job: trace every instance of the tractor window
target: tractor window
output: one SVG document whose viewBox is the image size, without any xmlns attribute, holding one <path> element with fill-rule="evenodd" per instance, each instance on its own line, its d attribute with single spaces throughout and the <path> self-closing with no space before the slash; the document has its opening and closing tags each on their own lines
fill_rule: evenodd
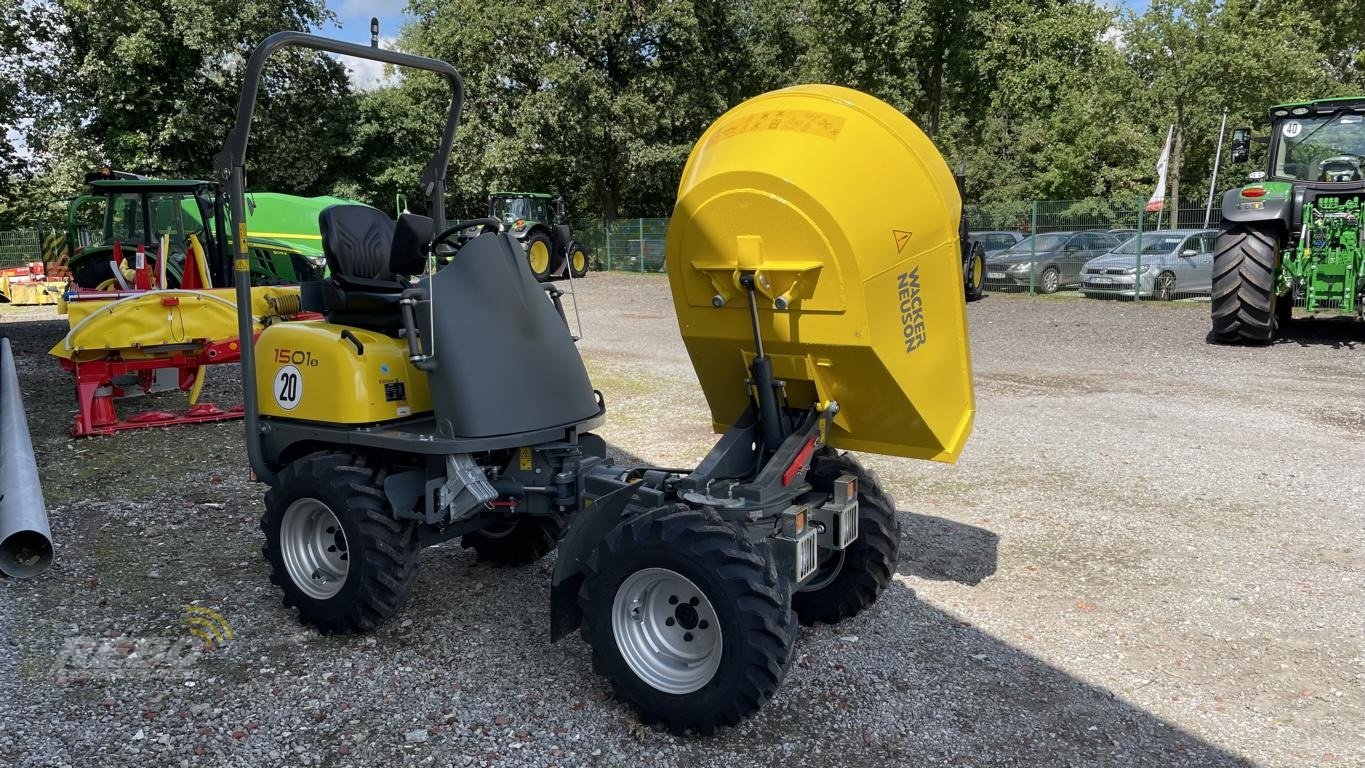
<svg viewBox="0 0 1365 768">
<path fill-rule="evenodd" d="M 170 234 L 173 246 L 180 246 L 190 233 L 195 233 L 202 241 L 204 227 L 193 195 L 185 193 L 149 194 L 152 224 L 156 242 L 164 234 Z"/>
<path fill-rule="evenodd" d="M 143 215 L 141 195 L 136 193 L 109 195 L 109 204 L 106 210 L 104 244 L 108 245 L 116 240 L 126 244 L 146 243 L 145 220 Z"/>
<path fill-rule="evenodd" d="M 507 222 L 512 222 L 518 220 L 545 222 L 549 221 L 547 201 L 533 198 L 498 198 L 493 201 L 493 216 Z"/>
<path fill-rule="evenodd" d="M 1278 120 L 1273 127 L 1275 134 L 1275 154 L 1272 166 L 1274 176 L 1296 180 L 1337 182 L 1362 180 L 1362 166 L 1365 162 L 1365 114 L 1341 112 L 1330 116 L 1311 116 Z"/>
</svg>

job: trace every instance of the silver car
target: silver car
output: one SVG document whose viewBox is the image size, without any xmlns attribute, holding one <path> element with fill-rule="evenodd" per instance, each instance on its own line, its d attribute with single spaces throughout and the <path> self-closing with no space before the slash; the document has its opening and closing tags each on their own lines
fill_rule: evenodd
<svg viewBox="0 0 1365 768">
<path fill-rule="evenodd" d="M 1179 294 L 1209 293 L 1211 288 L 1212 254 L 1218 230 L 1178 229 L 1147 232 L 1129 239 L 1111 251 L 1087 262 L 1082 271 L 1081 291 L 1088 296 L 1116 296 L 1133 297 L 1136 289 L 1140 296 L 1170 301 Z"/>
</svg>

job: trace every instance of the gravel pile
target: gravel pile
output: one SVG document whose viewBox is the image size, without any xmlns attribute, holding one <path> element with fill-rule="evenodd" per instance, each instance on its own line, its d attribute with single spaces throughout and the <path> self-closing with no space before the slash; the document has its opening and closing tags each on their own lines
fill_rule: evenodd
<svg viewBox="0 0 1365 768">
<path fill-rule="evenodd" d="M 412 602 L 399 618 L 367 637 L 326 638 L 300 628 L 267 580 L 258 525 L 262 487 L 249 482 L 238 424 L 207 425 L 72 442 L 65 434 L 74 413 L 72 386 L 46 351 L 65 329 L 48 311 L 0 312 L 0 331 L 13 338 L 57 543 L 56 566 L 33 581 L 0 580 L 0 764 L 22 766 L 194 765 L 723 766 L 743 763 L 800 766 L 1237 766 L 1362 765 L 1365 481 L 1365 328 L 1321 321 L 1267 350 L 1206 345 L 1206 304 L 1144 305 L 994 295 L 968 308 L 979 409 L 974 435 L 956 467 L 867 456 L 898 500 L 906 536 L 898 575 L 876 607 L 839 627 L 803 629 L 786 684 L 759 716 L 709 738 L 679 737 L 640 724 L 592 671 L 587 647 L 576 638 L 549 644 L 547 593 L 552 559 L 514 570 L 486 567 L 454 543 L 424 551 Z M 619 454 L 665 464 L 695 462 L 712 442 L 707 411 L 674 325 L 667 283 L 658 276 L 596 275 L 578 284 L 586 336 L 581 347 L 611 412 L 603 434 Z M 220 614 L 234 637 L 205 644 L 188 630 L 202 607 Z M 225 405 L 235 402 L 235 370 L 214 370 L 207 395 Z"/>
</svg>

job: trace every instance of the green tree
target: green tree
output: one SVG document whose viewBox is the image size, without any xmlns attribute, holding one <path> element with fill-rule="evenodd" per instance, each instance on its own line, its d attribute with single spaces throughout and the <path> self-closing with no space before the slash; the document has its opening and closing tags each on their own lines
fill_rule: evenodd
<svg viewBox="0 0 1365 768">
<path fill-rule="evenodd" d="M 1313 43 L 1324 40 L 1319 22 L 1300 3 L 1254 0 L 1154 0 L 1143 15 L 1130 15 L 1124 22 L 1125 58 L 1130 71 L 1145 87 L 1132 93 L 1151 130 L 1163 134 L 1167 123 L 1174 126 L 1169 175 L 1168 209 L 1178 210 L 1184 184 L 1194 183 L 1196 198 L 1204 196 L 1211 169 L 1222 109 L 1227 107 L 1231 126 L 1265 114 L 1266 108 L 1274 103 L 1332 95 L 1341 87 L 1322 64 L 1322 54 Z"/>
<path fill-rule="evenodd" d="M 193 2 L 189 0 L 122 0 L 114 4 L 92 0 L 53 0 L 43 6 L 50 18 L 44 47 L 50 61 L 28 70 L 23 87 L 31 94 L 43 94 L 26 137 L 34 154 L 35 174 L 69 172 L 58 153 L 68 151 L 71 143 L 87 145 L 115 168 L 166 176 L 206 177 L 234 116 L 245 60 L 252 48 L 269 34 L 282 29 L 306 29 L 331 19 L 321 0 L 265 0 Z M 353 112 L 349 83 L 344 68 L 333 59 L 309 53 L 293 52 L 280 56 L 268 67 L 253 134 L 251 178 L 254 187 L 307 194 L 325 191 L 333 184 L 332 161 L 348 145 L 351 122 L 335 118 Z"/>
</svg>

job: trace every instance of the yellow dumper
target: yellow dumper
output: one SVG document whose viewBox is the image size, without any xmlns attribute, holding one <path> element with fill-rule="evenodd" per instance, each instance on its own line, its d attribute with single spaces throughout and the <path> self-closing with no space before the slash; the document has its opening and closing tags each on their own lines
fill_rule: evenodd
<svg viewBox="0 0 1365 768">
<path fill-rule="evenodd" d="M 605 395 L 595 391 L 565 321 L 532 274 L 522 249 L 493 219 L 445 222 L 444 178 L 463 102 L 463 81 L 448 62 L 284 31 L 265 40 L 249 60 L 236 124 L 217 164 L 237 220 L 245 208 L 245 167 L 252 108 L 268 56 L 289 45 L 425 70 L 442 77 L 451 90 L 447 120 L 422 182 L 434 219 L 403 213 L 396 222 L 365 206 L 329 207 L 319 223 L 331 276 L 316 299 L 322 320 L 271 325 L 242 350 L 247 454 L 255 478 L 268 485 L 262 525 L 271 580 L 305 623 L 335 634 L 371 630 L 400 610 L 416 577 L 418 548 L 458 537 L 481 558 L 499 563 L 531 563 L 558 546 L 551 591 L 551 639 L 579 630 L 618 696 L 672 730 L 708 732 L 752 714 L 774 694 L 794 656 L 798 623 L 838 622 L 871 608 L 896 571 L 902 533 L 894 503 L 876 478 L 840 447 L 945 461 L 957 458 L 972 426 L 973 404 L 957 231 L 961 204 L 952 177 L 933 145 L 907 118 L 867 95 L 829 86 L 803 86 L 760 96 L 722 115 L 701 137 L 686 164 L 666 245 L 668 271 L 681 330 L 721 438 L 693 469 L 617 465 L 594 430 L 606 419 Z M 239 338 L 253 331 L 245 279 L 238 286 Z M 248 266 L 244 248 L 233 254 L 240 280 Z"/>
</svg>

